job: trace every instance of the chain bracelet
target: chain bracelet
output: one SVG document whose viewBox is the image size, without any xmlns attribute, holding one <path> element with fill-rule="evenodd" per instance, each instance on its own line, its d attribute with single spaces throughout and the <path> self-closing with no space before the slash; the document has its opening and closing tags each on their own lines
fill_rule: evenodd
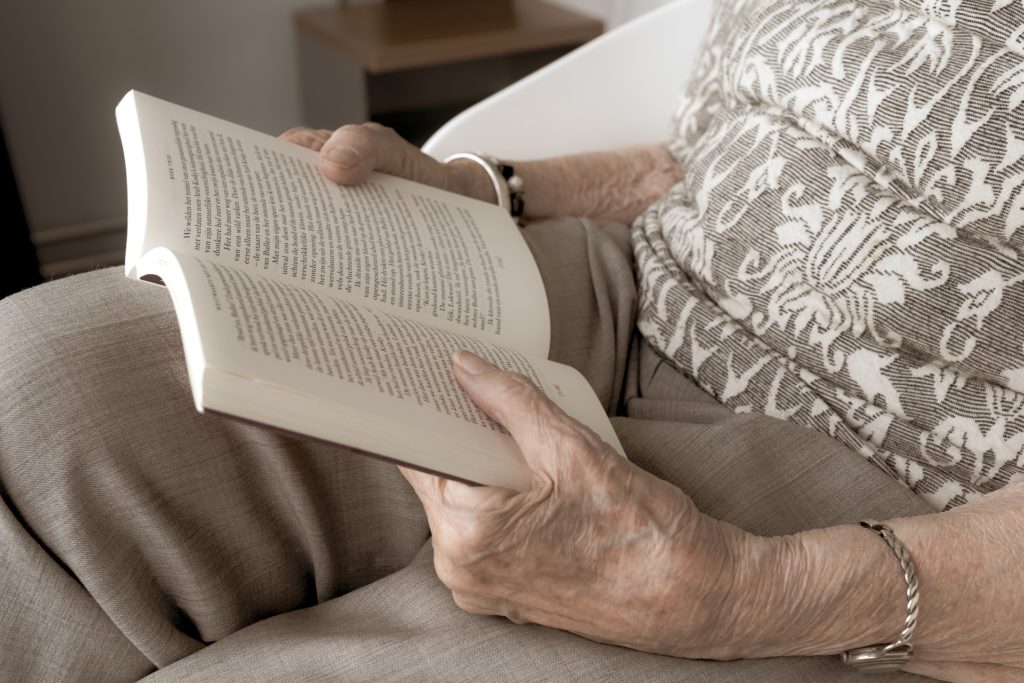
<svg viewBox="0 0 1024 683">
<path fill-rule="evenodd" d="M 878 534 L 889 546 L 897 557 L 904 575 L 906 586 L 907 612 L 902 629 L 897 640 L 891 644 L 870 646 L 842 652 L 842 663 L 866 673 L 887 673 L 901 670 L 912 658 L 913 650 L 911 639 L 917 624 L 919 596 L 918 583 L 914 565 L 908 552 L 890 527 L 873 520 L 863 520 L 861 526 Z"/>
</svg>

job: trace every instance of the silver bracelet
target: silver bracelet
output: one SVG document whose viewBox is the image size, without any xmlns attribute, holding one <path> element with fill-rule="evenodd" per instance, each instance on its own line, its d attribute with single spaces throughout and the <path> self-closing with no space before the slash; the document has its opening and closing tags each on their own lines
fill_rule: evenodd
<svg viewBox="0 0 1024 683">
<path fill-rule="evenodd" d="M 444 159 L 445 164 L 462 159 L 471 161 L 482 167 L 487 174 L 494 187 L 498 206 L 509 212 L 512 217 L 518 219 L 522 216 L 524 208 L 524 195 L 522 178 L 516 174 L 512 166 L 501 162 L 495 158 L 488 155 L 468 152 L 459 152 L 451 155 Z"/>
<path fill-rule="evenodd" d="M 918 581 L 913 563 L 908 552 L 890 527 L 873 520 L 864 520 L 859 524 L 879 535 L 891 548 L 899 561 L 907 587 L 907 612 L 903 627 L 896 641 L 888 645 L 882 644 L 859 648 L 843 652 L 841 656 L 844 664 L 865 673 L 887 673 L 901 670 L 912 658 L 913 646 L 910 641 L 917 624 L 919 595 L 918 588 Z"/>
</svg>

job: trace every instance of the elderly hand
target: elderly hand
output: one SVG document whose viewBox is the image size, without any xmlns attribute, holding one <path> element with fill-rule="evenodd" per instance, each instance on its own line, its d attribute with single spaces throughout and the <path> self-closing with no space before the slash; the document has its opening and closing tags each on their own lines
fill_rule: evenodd
<svg viewBox="0 0 1024 683">
<path fill-rule="evenodd" d="M 653 145 L 527 161 L 512 161 L 526 188 L 525 217 L 574 216 L 628 223 L 681 179 L 682 169 L 662 145 Z M 479 165 L 471 161 L 457 160 L 450 164 L 442 164 L 403 139 L 393 130 L 375 123 L 344 125 L 335 131 L 294 128 L 282 134 L 281 138 L 320 152 L 320 171 L 330 180 L 343 185 L 354 185 L 363 181 L 375 170 L 429 185 L 491 203 L 496 203 L 495 189 L 490 179 Z"/>
<path fill-rule="evenodd" d="M 355 185 L 361 183 L 375 170 L 493 203 L 497 200 L 488 177 L 473 162 L 458 162 L 446 165 L 425 154 L 391 129 L 376 123 L 345 125 L 333 131 L 323 129 L 293 128 L 281 134 L 280 138 L 320 152 L 319 167 L 325 177 L 341 185 Z"/>
<path fill-rule="evenodd" d="M 595 640 L 663 654 L 711 659 L 828 654 L 896 639 L 906 612 L 905 585 L 892 551 L 872 533 L 848 524 L 781 537 L 759 537 L 702 514 L 682 491 L 629 463 L 585 427 L 566 415 L 523 377 L 503 372 L 466 351 L 457 352 L 453 376 L 478 406 L 510 431 L 533 474 L 532 489 L 523 493 L 495 487 L 473 487 L 408 469 L 402 470 L 424 505 L 432 533 L 436 571 L 462 610 L 557 627 Z M 951 681 L 1019 681 L 1024 673 L 1018 614 L 1022 613 L 1020 592 L 1024 482 L 947 513 L 890 521 L 915 558 L 923 597 L 914 657 L 907 670 Z M 971 554 L 950 555 L 949 547 L 971 547 Z"/>
<path fill-rule="evenodd" d="M 467 351 L 456 353 L 454 377 L 482 410 L 506 427 L 516 441 L 533 473 L 533 487 L 524 494 L 496 487 L 474 487 L 404 468 L 403 472 L 424 504 L 432 533 L 436 571 L 462 609 L 472 613 L 502 615 L 517 623 L 534 622 L 576 633 L 592 639 L 665 654 L 719 658 L 738 656 L 738 644 L 733 642 L 737 590 L 742 595 L 744 575 L 739 560 L 751 556 L 761 539 L 700 513 L 681 490 L 631 464 L 584 426 L 567 416 L 523 377 L 500 371 Z"/>
</svg>

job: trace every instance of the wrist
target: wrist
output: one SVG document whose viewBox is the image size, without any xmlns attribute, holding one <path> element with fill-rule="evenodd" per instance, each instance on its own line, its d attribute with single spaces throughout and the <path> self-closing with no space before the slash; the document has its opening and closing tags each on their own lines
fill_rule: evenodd
<svg viewBox="0 0 1024 683">
<path fill-rule="evenodd" d="M 785 596 L 792 566 L 799 565 L 800 547 L 794 536 L 762 536 L 746 533 L 734 548 L 732 588 L 722 611 L 727 620 L 727 644 L 732 650 L 732 658 L 769 656 L 780 627 L 784 627 L 786 620 L 779 608 L 789 602 Z"/>
<path fill-rule="evenodd" d="M 691 536 L 678 546 L 671 560 L 672 566 L 683 570 L 677 574 L 664 572 L 676 585 L 666 603 L 675 606 L 664 611 L 671 619 L 660 631 L 669 639 L 659 652 L 681 657 L 727 660 L 754 656 L 751 646 L 767 625 L 761 603 L 771 582 L 764 581 L 766 568 L 775 564 L 777 539 L 751 534 L 729 524 L 708 518 L 707 530 L 696 539 Z M 702 549 L 695 554 L 711 560 L 709 565 L 703 561 L 694 567 L 694 546 Z M 702 580 L 697 584 L 690 582 L 689 577 L 697 577 Z"/>
<path fill-rule="evenodd" d="M 490 179 L 480 165 L 468 160 L 458 159 L 445 165 L 447 176 L 445 189 L 469 197 L 493 204 L 498 204 L 494 186 Z"/>
<path fill-rule="evenodd" d="M 899 566 L 888 547 L 870 532 L 855 526 L 838 526 L 767 539 L 768 545 L 756 563 L 745 565 L 746 588 L 755 598 L 745 621 L 752 625 L 746 635 L 751 657 L 836 654 L 848 649 L 895 641 L 906 614 L 906 589 Z"/>
</svg>

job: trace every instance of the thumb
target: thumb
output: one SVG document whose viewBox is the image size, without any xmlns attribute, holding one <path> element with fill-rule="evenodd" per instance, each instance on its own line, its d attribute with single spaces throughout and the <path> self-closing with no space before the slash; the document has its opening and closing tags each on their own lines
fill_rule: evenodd
<svg viewBox="0 0 1024 683">
<path fill-rule="evenodd" d="M 337 129 L 323 145 L 320 156 L 320 169 L 327 178 L 342 185 L 353 185 L 364 182 L 374 170 L 438 187 L 444 187 L 446 180 L 445 166 L 423 153 L 416 147 L 402 138 L 392 129 L 373 122 L 361 124 L 349 124 Z"/>
<path fill-rule="evenodd" d="M 361 183 L 375 170 L 379 162 L 379 155 L 376 142 L 372 133 L 364 125 L 350 124 L 337 129 L 323 145 L 320 151 L 319 165 L 323 175 L 333 182 L 344 185 L 353 185 Z"/>
<path fill-rule="evenodd" d="M 479 408 L 509 431 L 532 471 L 552 472 L 556 464 L 556 455 L 594 451 L 600 440 L 588 429 L 565 413 L 524 376 L 501 370 L 467 350 L 459 350 L 454 354 L 453 374 L 460 385 Z"/>
</svg>

